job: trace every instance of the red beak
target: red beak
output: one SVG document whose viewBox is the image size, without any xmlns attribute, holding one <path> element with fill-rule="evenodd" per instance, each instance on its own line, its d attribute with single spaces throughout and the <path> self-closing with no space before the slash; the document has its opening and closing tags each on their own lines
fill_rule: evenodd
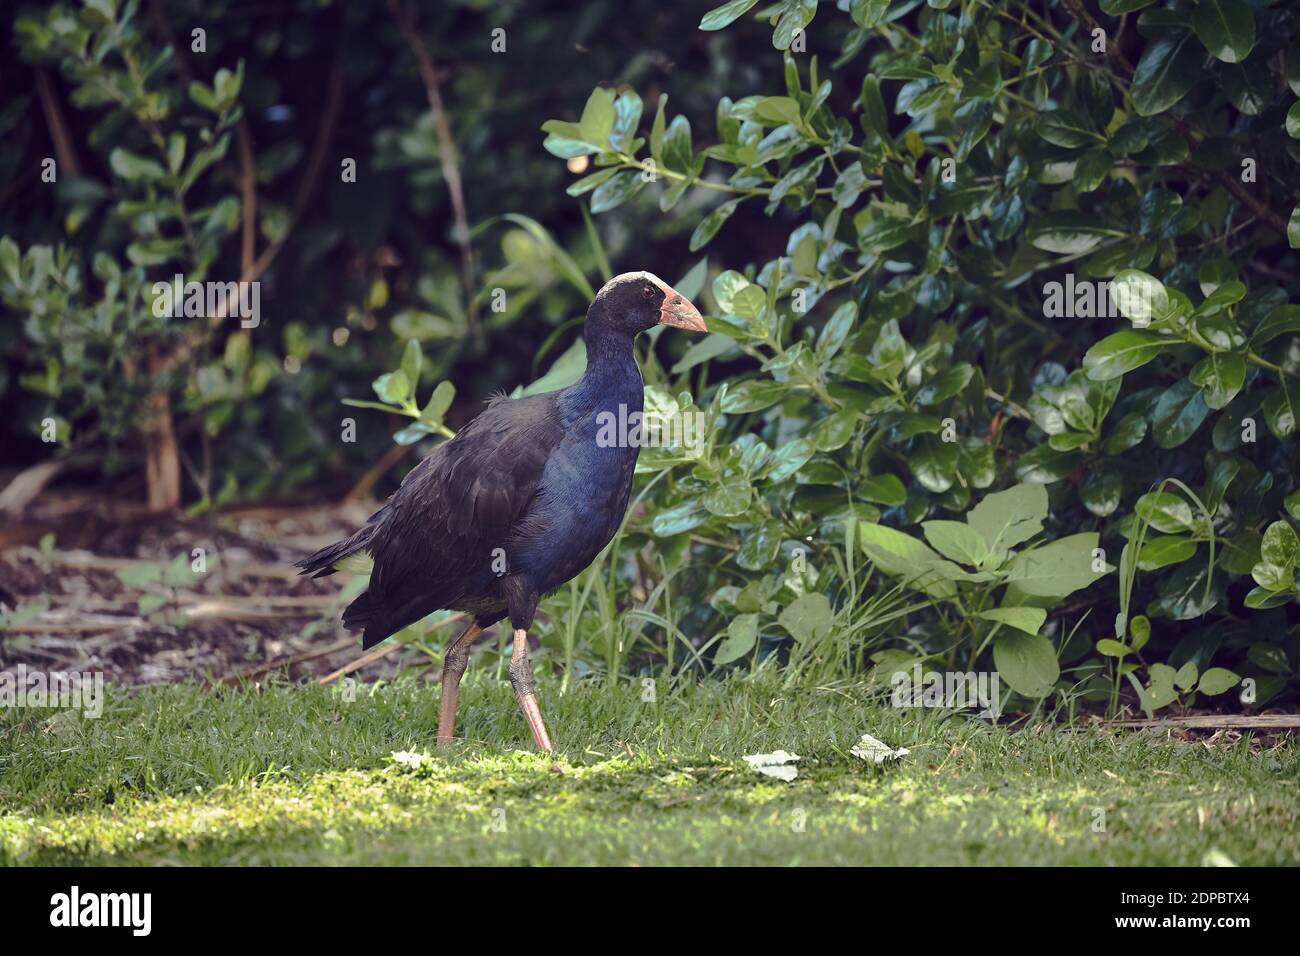
<svg viewBox="0 0 1300 956">
<path fill-rule="evenodd" d="M 664 302 L 661 308 L 660 324 L 697 332 L 708 332 L 707 328 L 699 311 L 690 301 L 670 287 L 664 284 L 662 288 L 665 294 Z"/>
</svg>

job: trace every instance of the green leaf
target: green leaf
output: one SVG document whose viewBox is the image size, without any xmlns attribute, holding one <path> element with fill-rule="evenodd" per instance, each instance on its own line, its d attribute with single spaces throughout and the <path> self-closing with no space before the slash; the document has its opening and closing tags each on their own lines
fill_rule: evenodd
<svg viewBox="0 0 1300 956">
<path fill-rule="evenodd" d="M 820 361 L 827 361 L 837 353 L 850 333 L 857 316 L 857 306 L 853 301 L 842 303 L 831 316 L 823 327 L 816 344 L 816 353 Z"/>
<path fill-rule="evenodd" d="M 168 169 L 174 175 L 178 174 L 183 166 L 187 143 L 185 137 L 182 133 L 177 132 L 170 135 L 168 143 Z"/>
<path fill-rule="evenodd" d="M 414 389 L 418 383 L 422 364 L 423 357 L 419 341 L 412 339 L 407 342 L 403 355 L 400 367 L 407 380 Z"/>
<path fill-rule="evenodd" d="M 768 572 L 778 556 L 783 534 L 783 529 L 780 521 L 770 520 L 751 527 L 742 537 L 740 547 L 735 556 L 736 564 L 749 571 Z"/>
<path fill-rule="evenodd" d="M 430 425 L 436 425 L 441 424 L 454 399 L 456 391 L 454 384 L 450 381 L 444 380 L 435 388 L 427 404 L 421 411 L 420 420 Z"/>
<path fill-rule="evenodd" d="M 1153 116 L 1171 108 L 1186 94 L 1200 77 L 1203 52 L 1190 31 L 1176 30 L 1160 36 L 1146 47 L 1135 70 L 1131 90 L 1133 104 L 1138 116 Z"/>
<path fill-rule="evenodd" d="M 802 123 L 799 102 L 790 97 L 774 96 L 764 98 L 758 101 L 754 108 L 754 113 L 759 119 L 767 121 L 769 125 L 775 124 L 780 125 L 787 124 L 798 126 Z"/>
<path fill-rule="evenodd" d="M 914 225 L 910 219 L 898 217 L 881 216 L 864 225 L 859 231 L 857 241 L 863 252 L 877 254 L 893 249 L 909 241 L 914 231 Z"/>
<path fill-rule="evenodd" d="M 404 446 L 414 444 L 432 433 L 432 429 L 420 420 L 394 433 L 393 439 L 396 444 Z"/>
<path fill-rule="evenodd" d="M 869 29 L 877 26 L 884 21 L 889 5 L 889 0 L 850 0 L 850 14 L 855 24 L 860 28 Z"/>
<path fill-rule="evenodd" d="M 774 48 L 785 51 L 789 49 L 796 32 L 803 30 L 814 18 L 818 5 L 818 0 L 785 0 L 784 11 L 778 20 L 772 39 Z"/>
<path fill-rule="evenodd" d="M 110 154 L 110 166 L 114 173 L 124 179 L 131 181 L 141 180 L 152 181 L 160 180 L 164 177 L 165 172 L 161 164 L 151 159 L 141 157 L 117 146 Z"/>
<path fill-rule="evenodd" d="M 1238 272 L 1236 267 L 1230 260 L 1223 258 L 1212 258 L 1202 262 L 1198 269 L 1197 276 L 1199 286 L 1203 295 L 1209 296 L 1219 287 L 1227 283 L 1238 279 Z"/>
<path fill-rule="evenodd" d="M 723 29 L 745 13 L 755 5 L 759 0 L 729 0 L 731 1 L 709 11 L 701 20 L 698 28 L 702 31 L 714 31 Z"/>
<path fill-rule="evenodd" d="M 1082 115 L 1071 110 L 1057 109 L 1039 115 L 1035 130 L 1041 138 L 1054 145 L 1070 149 L 1101 145 L 1105 143 L 1105 139 Z"/>
<path fill-rule="evenodd" d="M 935 494 L 943 494 L 956 482 L 959 459 L 959 449 L 956 442 L 945 442 L 930 434 L 923 434 L 917 438 L 917 443 L 910 457 L 910 464 L 913 474 L 918 482 L 929 491 Z"/>
<path fill-rule="evenodd" d="M 117 569 L 115 575 L 126 586 L 138 590 L 143 589 L 151 584 L 160 583 L 162 579 L 162 565 L 150 562 L 133 564 Z"/>
<path fill-rule="evenodd" d="M 967 514 L 967 523 L 980 534 L 992 550 L 1011 548 L 1030 539 L 1041 531 L 1048 512 L 1048 496 L 1043 484 L 1022 483 L 1004 491 L 989 494 Z"/>
<path fill-rule="evenodd" d="M 782 482 L 805 465 L 817 450 L 811 438 L 799 438 L 782 444 L 768 457 L 766 478 L 773 482 Z"/>
<path fill-rule="evenodd" d="M 1285 120 L 1285 127 L 1286 131 L 1291 138 L 1300 139 L 1300 100 L 1291 105 L 1287 113 Z"/>
<path fill-rule="evenodd" d="M 979 531 L 964 522 L 945 520 L 932 520 L 921 523 L 927 541 L 940 553 L 948 558 L 973 567 L 980 567 L 990 555 L 990 544 Z"/>
<path fill-rule="evenodd" d="M 1058 451 L 1048 444 L 1036 447 L 1021 455 L 1015 464 L 1015 476 L 1022 482 L 1049 484 L 1062 480 L 1071 474 L 1082 464 L 1083 458 L 1079 451 Z"/>
<path fill-rule="evenodd" d="M 1177 447 L 1187 441 L 1196 431 L 1209 413 L 1209 408 L 1199 388 L 1191 380 L 1180 380 L 1162 394 L 1153 412 L 1152 430 L 1158 446 L 1167 449 Z"/>
<path fill-rule="evenodd" d="M 1064 537 L 1037 548 L 1017 554 L 1008 565 L 1007 581 L 1014 584 L 1019 591 L 1030 596 L 1062 598 L 1099 580 L 1107 571 L 1094 571 L 1094 552 L 1097 548 L 1099 537 L 1096 532 L 1085 532 Z"/>
<path fill-rule="evenodd" d="M 1192 16 L 1192 24 L 1197 36 L 1212 55 L 1222 61 L 1234 64 L 1245 60 L 1255 43 L 1255 24 L 1252 9 L 1243 0 L 1198 0 L 1198 4 Z"/>
<path fill-rule="evenodd" d="M 745 513 L 749 508 L 753 491 L 748 479 L 742 475 L 722 479 L 719 483 L 701 496 L 700 502 L 710 513 L 723 517 L 734 517 Z"/>
<path fill-rule="evenodd" d="M 722 402 L 721 409 L 724 413 L 739 414 L 757 411 L 767 408 L 781 400 L 789 388 L 784 384 L 772 381 L 748 380 L 729 390 Z"/>
<path fill-rule="evenodd" d="M 832 190 L 832 197 L 839 207 L 847 209 L 855 205 L 866 184 L 866 174 L 861 164 L 856 162 L 845 168 L 838 176 Z"/>
<path fill-rule="evenodd" d="M 880 90 L 878 79 L 873 75 L 868 73 L 864 78 L 860 97 L 863 109 L 864 121 L 869 128 L 886 143 L 891 142 L 887 113 Z"/>
<path fill-rule="evenodd" d="M 689 250 L 694 253 L 709 243 L 729 217 L 733 214 L 739 204 L 740 200 L 731 200 L 721 204 L 710 212 L 698 225 L 693 232 L 689 241 Z"/>
<path fill-rule="evenodd" d="M 1126 415 L 1118 422 L 1103 444 L 1104 451 L 1108 455 L 1117 455 L 1139 444 L 1146 435 L 1148 425 L 1146 417 L 1140 413 L 1134 412 Z"/>
<path fill-rule="evenodd" d="M 1116 471 L 1109 468 L 1090 472 L 1080 489 L 1080 498 L 1091 513 L 1100 517 L 1107 517 L 1117 510 L 1121 502 L 1123 487 L 1122 476 Z"/>
<path fill-rule="evenodd" d="M 678 375 L 725 353 L 734 348 L 735 344 L 733 338 L 717 332 L 709 334 L 692 345 L 678 362 L 671 368 L 671 374 Z"/>
<path fill-rule="evenodd" d="M 974 368 L 968 363 L 962 362 L 926 382 L 915 394 L 915 403 L 922 406 L 932 406 L 943 402 L 959 394 L 970 382 L 974 375 Z"/>
<path fill-rule="evenodd" d="M 718 275 L 714 280 L 712 287 L 713 295 L 720 312 L 733 314 L 736 312 L 735 299 L 739 292 L 752 284 L 741 274 L 731 270 L 727 270 Z"/>
<path fill-rule="evenodd" d="M 1036 635 L 1046 620 L 1047 613 L 1045 609 L 1036 607 L 1003 607 L 996 609 L 990 609 L 979 612 L 978 617 L 1011 627 L 1031 635 Z"/>
<path fill-rule="evenodd" d="M 1152 536 L 1145 541 L 1138 558 L 1138 567 L 1145 571 L 1154 570 L 1174 564 L 1180 564 L 1193 556 L 1199 544 L 1192 539 L 1178 536 Z"/>
<path fill-rule="evenodd" d="M 696 499 L 691 499 L 656 513 L 652 522 L 653 533 L 659 537 L 669 537 L 693 529 L 706 521 L 709 515 Z"/>
<path fill-rule="evenodd" d="M 1123 316 L 1139 327 L 1149 325 L 1152 320 L 1169 313 L 1169 297 L 1164 285 L 1154 277 L 1137 269 L 1124 269 L 1116 274 L 1111 281 L 1112 293 L 1116 307 Z"/>
<path fill-rule="evenodd" d="M 581 140 L 605 150 L 610 148 L 609 137 L 615 123 L 615 112 L 612 92 L 601 88 L 595 88 L 590 95 L 578 124 L 578 129 Z"/>
<path fill-rule="evenodd" d="M 1195 530 L 1195 524 L 1192 509 L 1189 503 L 1174 493 L 1162 491 L 1152 491 L 1141 496 L 1136 503 L 1135 510 L 1139 517 L 1157 530 L 1166 533 L 1176 533 Z"/>
<path fill-rule="evenodd" d="M 689 174 L 692 169 L 692 161 L 693 157 L 690 121 L 684 115 L 677 115 L 669 125 L 664 137 L 663 146 L 663 164 L 671 170 Z"/>
<path fill-rule="evenodd" d="M 611 167 L 594 173 L 574 182 L 566 188 L 566 194 L 572 197 L 577 197 L 594 189 L 620 172 L 617 167 Z"/>
<path fill-rule="evenodd" d="M 1132 649 L 1127 647 L 1116 640 L 1109 638 L 1106 638 L 1096 641 L 1095 648 L 1100 655 L 1121 659 L 1131 653 Z"/>
<path fill-rule="evenodd" d="M 1216 696 L 1225 692 L 1240 683 L 1240 677 L 1232 671 L 1216 667 L 1207 669 L 1201 676 L 1197 688 L 1197 692 L 1212 696 Z"/>
<path fill-rule="evenodd" d="M 1099 0 L 1100 9 L 1109 16 L 1116 17 L 1145 8 L 1155 2 L 1155 0 Z"/>
<path fill-rule="evenodd" d="M 1216 352 L 1208 355 L 1194 366 L 1189 376 L 1190 382 L 1202 388 L 1202 396 L 1208 408 L 1216 410 L 1224 408 L 1240 391 L 1244 384 L 1247 370 L 1245 356 L 1232 352 Z"/>
<path fill-rule="evenodd" d="M 1274 521 L 1266 530 L 1261 545 L 1261 562 L 1292 570 L 1300 561 L 1300 539 L 1289 523 L 1284 520 Z"/>
<path fill-rule="evenodd" d="M 800 596 L 783 609 L 777 620 L 797 642 L 803 643 L 817 640 L 829 634 L 833 621 L 833 613 L 826 595 L 819 593 L 811 593 Z"/>
<path fill-rule="evenodd" d="M 1041 698 L 1050 693 L 1060 674 L 1059 665 L 1055 652 L 1050 641 L 1040 635 L 1029 635 L 1013 631 L 1003 631 L 994 643 L 994 661 L 998 674 L 1018 693 L 1031 698 Z"/>
<path fill-rule="evenodd" d="M 626 170 L 599 185 L 593 193 L 590 203 L 591 213 L 596 214 L 616 208 L 633 197 L 644 187 L 645 183 L 640 174 L 634 171 Z"/>
<path fill-rule="evenodd" d="M 906 489 L 899 478 L 892 474 L 870 476 L 862 480 L 855 489 L 858 496 L 865 501 L 891 506 L 902 505 L 906 500 Z"/>
<path fill-rule="evenodd" d="M 1114 165 L 1114 161 L 1109 151 L 1104 149 L 1094 149 L 1083 155 L 1076 164 L 1073 178 L 1076 189 L 1081 193 L 1093 192 L 1103 184 Z"/>
<path fill-rule="evenodd" d="M 718 666 L 733 662 L 750 653 L 757 642 L 758 626 L 758 615 L 753 613 L 738 615 L 729 622 L 726 637 L 719 646 L 713 657 L 713 663 Z"/>
<path fill-rule="evenodd" d="M 1088 252 L 1096 248 L 1109 238 L 1124 237 L 1126 232 L 1107 225 L 1099 219 L 1078 211 L 1067 210 L 1044 214 L 1031 224 L 1026 234 L 1032 245 L 1045 251 L 1062 254 L 1075 255 Z"/>
<path fill-rule="evenodd" d="M 4 236 L 0 241 L 0 269 L 11 283 L 17 287 L 21 288 L 21 262 L 22 258 L 20 249 L 16 242 L 9 236 Z"/>
<path fill-rule="evenodd" d="M 380 376 L 372 382 L 372 388 L 382 401 L 395 405 L 403 405 L 412 391 L 412 386 L 409 380 L 400 369 Z"/>
<path fill-rule="evenodd" d="M 958 566 L 944 560 L 923 542 L 887 526 L 871 523 L 859 523 L 857 527 L 860 544 L 864 552 L 885 574 L 905 580 L 913 587 L 940 598 L 951 598 L 957 594 L 954 582 L 964 576 Z"/>
<path fill-rule="evenodd" d="M 1170 341 L 1152 332 L 1134 329 L 1121 331 L 1108 336 L 1092 346 L 1084 356 L 1083 367 L 1088 377 L 1096 381 L 1105 381 L 1119 377 L 1153 360 Z"/>
<path fill-rule="evenodd" d="M 1266 391 L 1262 406 L 1262 412 L 1271 431 L 1280 439 L 1288 439 L 1296 431 L 1297 415 L 1295 388 L 1287 377 L 1282 377 L 1278 385 Z"/>
<path fill-rule="evenodd" d="M 1251 338 L 1252 348 L 1258 348 L 1281 335 L 1300 333 L 1300 305 L 1288 305 L 1278 306 L 1257 326 Z"/>
</svg>

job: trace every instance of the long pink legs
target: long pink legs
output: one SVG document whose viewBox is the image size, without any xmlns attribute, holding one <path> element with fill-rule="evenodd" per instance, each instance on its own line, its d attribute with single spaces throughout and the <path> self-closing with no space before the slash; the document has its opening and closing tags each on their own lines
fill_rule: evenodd
<svg viewBox="0 0 1300 956">
<path fill-rule="evenodd" d="M 532 668 L 527 656 L 527 632 L 523 629 L 515 629 L 514 634 L 514 643 L 512 657 L 508 672 L 520 709 L 528 723 L 538 749 L 545 752 L 551 752 L 552 748 L 536 698 L 535 682 Z"/>
<path fill-rule="evenodd" d="M 459 691 L 459 684 L 466 668 L 472 643 L 482 630 L 476 623 L 472 623 L 449 645 L 445 654 L 437 740 L 440 745 L 447 744 L 454 738 L 455 722 Z"/>
</svg>

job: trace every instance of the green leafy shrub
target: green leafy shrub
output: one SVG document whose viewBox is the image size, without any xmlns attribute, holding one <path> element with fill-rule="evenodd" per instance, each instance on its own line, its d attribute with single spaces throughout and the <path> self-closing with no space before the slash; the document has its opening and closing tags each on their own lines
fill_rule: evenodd
<svg viewBox="0 0 1300 956">
<path fill-rule="evenodd" d="M 1296 403 L 1300 396 L 1300 307 L 1292 303 L 1300 235 L 1297 98 L 1300 78 L 1295 11 L 1282 5 L 1102 3 L 1100 14 L 1079 3 L 855 1 L 833 5 L 787 0 L 761 9 L 784 64 L 784 89 L 720 100 L 707 135 L 701 117 L 670 116 L 664 94 L 648 113 L 634 90 L 596 88 L 575 120 L 547 120 L 544 147 L 559 158 L 590 157 L 596 170 L 569 187 L 598 214 L 657 201 L 661 214 L 694 220 L 691 252 L 760 215 L 786 229 L 784 248 L 714 275 L 708 336 L 668 371 L 671 392 L 689 388 L 718 422 L 700 460 L 657 475 L 626 536 L 638 555 L 714 555 L 676 584 L 710 604 L 698 625 L 725 628 L 722 660 L 735 661 L 736 628 L 786 655 L 808 638 L 801 607 L 810 594 L 842 595 L 844 540 L 856 538 L 877 570 L 928 596 L 930 609 L 861 636 L 875 661 L 897 661 L 895 649 L 972 667 L 990 658 L 1023 698 L 1111 700 L 1126 676 L 1147 710 L 1227 690 L 1246 675 L 1243 703 L 1260 705 L 1283 691 L 1296 663 Z M 756 3 L 738 0 L 706 14 L 701 30 L 728 29 Z M 845 38 L 830 67 L 808 50 L 820 29 Z M 1025 533 L 1001 542 L 984 517 L 994 510 Z M 681 209 L 696 192 L 714 203 Z M 1008 550 L 1042 531 L 1035 548 Z M 1038 573 L 1061 579 L 1034 589 Z"/>
</svg>

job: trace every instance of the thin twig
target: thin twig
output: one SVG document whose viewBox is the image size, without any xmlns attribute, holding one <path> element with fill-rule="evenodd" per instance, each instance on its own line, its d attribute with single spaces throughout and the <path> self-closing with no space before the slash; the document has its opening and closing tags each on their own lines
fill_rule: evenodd
<svg viewBox="0 0 1300 956">
<path fill-rule="evenodd" d="M 389 0 L 389 7 L 416 60 L 434 121 L 439 143 L 439 156 L 443 178 L 446 182 L 454 216 L 454 238 L 460 250 L 462 283 L 464 287 L 467 323 L 477 349 L 482 347 L 482 335 L 477 316 L 475 271 L 468 219 L 457 149 L 442 98 L 438 74 L 429 51 L 417 31 L 415 10 L 412 4 Z"/>
<path fill-rule="evenodd" d="M 37 88 L 61 172 L 76 177 L 79 173 L 79 166 L 73 144 L 48 72 L 45 67 L 34 67 Z"/>
<path fill-rule="evenodd" d="M 359 669 L 367 664 L 374 662 L 407 645 L 394 641 L 376 648 L 370 651 L 346 665 L 320 679 L 318 683 L 322 685 L 328 684 Z M 441 620 L 432 625 L 432 630 L 436 630 L 466 617 L 464 613 L 457 613 Z"/>
</svg>

